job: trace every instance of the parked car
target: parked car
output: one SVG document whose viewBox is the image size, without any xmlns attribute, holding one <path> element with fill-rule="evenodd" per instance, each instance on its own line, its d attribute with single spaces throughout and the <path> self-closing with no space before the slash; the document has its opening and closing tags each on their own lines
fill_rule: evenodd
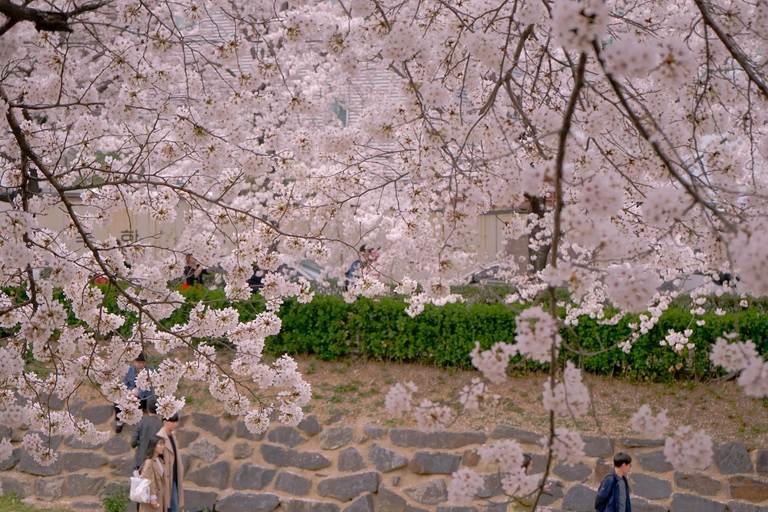
<svg viewBox="0 0 768 512">
<path fill-rule="evenodd" d="M 279 272 L 291 278 L 303 277 L 312 282 L 317 281 L 322 277 L 322 268 L 315 262 L 309 259 L 305 259 L 291 265 L 283 264 L 278 268 Z M 262 286 L 262 279 L 265 272 L 264 270 L 254 266 L 254 271 L 252 275 L 247 281 L 253 292 L 258 291 Z"/>
<path fill-rule="evenodd" d="M 501 285 L 506 284 L 504 280 L 499 277 L 500 264 L 496 262 L 477 269 L 464 276 L 463 282 L 467 284 L 482 284 Z"/>
</svg>

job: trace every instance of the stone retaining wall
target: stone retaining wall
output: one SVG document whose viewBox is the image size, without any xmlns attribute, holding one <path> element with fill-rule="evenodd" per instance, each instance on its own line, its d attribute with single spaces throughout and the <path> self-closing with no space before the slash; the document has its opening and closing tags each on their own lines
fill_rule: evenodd
<svg viewBox="0 0 768 512">
<path fill-rule="evenodd" d="M 532 453 L 535 472 L 542 472 L 545 460 L 538 445 L 541 434 L 502 425 L 484 432 L 424 433 L 415 429 L 387 428 L 365 423 L 321 425 L 313 415 L 308 417 L 296 428 L 277 426 L 261 436 L 251 435 L 240 420 L 196 413 L 183 417 L 177 436 L 185 466 L 187 511 L 214 510 L 221 512 L 267 512 L 271 510 L 297 512 L 505 512 L 499 485 L 499 474 L 481 466 L 475 449 L 488 439 L 515 438 Z M 626 451 L 634 457 L 633 470 L 630 479 L 634 512 L 768 512 L 768 450 L 748 451 L 743 443 L 736 441 L 717 446 L 713 465 L 704 472 L 683 473 L 674 471 L 664 458 L 662 441 L 628 438 L 585 437 L 586 457 L 576 466 L 556 465 L 552 471 L 552 496 L 544 496 L 542 503 L 554 510 L 592 512 L 597 483 L 612 468 L 611 459 L 615 451 Z M 59 461 L 49 467 L 41 467 L 17 448 L 11 460 L 0 464 L 0 479 L 4 491 L 57 503 L 78 510 L 101 509 L 100 500 L 109 485 L 128 485 L 134 453 L 129 444 L 131 427 L 96 449 L 70 438 L 51 440 L 60 451 Z M 474 467 L 485 476 L 486 485 L 481 494 L 483 499 L 464 507 L 448 504 L 446 486 L 452 472 L 463 466 Z M 99 405 L 82 407 L 78 414 L 107 429 L 112 417 L 112 407 Z M 9 436 L 19 442 L 25 431 L 0 428 L 0 437 Z"/>
</svg>

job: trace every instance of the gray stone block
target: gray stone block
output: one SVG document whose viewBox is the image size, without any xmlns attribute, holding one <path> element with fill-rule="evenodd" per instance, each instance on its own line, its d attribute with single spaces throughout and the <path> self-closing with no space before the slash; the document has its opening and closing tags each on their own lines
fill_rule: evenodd
<svg viewBox="0 0 768 512">
<path fill-rule="evenodd" d="M 106 457 L 95 452 L 61 452 L 59 456 L 63 466 L 69 472 L 76 472 L 85 469 L 96 469 L 107 464 L 110 460 Z"/>
<path fill-rule="evenodd" d="M 740 441 L 732 441 L 716 446 L 714 453 L 714 461 L 719 472 L 723 474 L 751 473 L 754 469 L 748 452 L 744 443 Z"/>
<path fill-rule="evenodd" d="M 594 457 L 607 458 L 612 456 L 614 451 L 613 441 L 609 438 L 596 436 L 581 436 L 585 444 L 585 455 L 589 457 Z"/>
<path fill-rule="evenodd" d="M 185 449 L 200 436 L 199 432 L 187 430 L 178 430 L 174 432 L 174 436 L 176 440 L 177 446 L 181 449 Z"/>
<path fill-rule="evenodd" d="M 279 467 L 296 467 L 301 469 L 314 470 L 325 468 L 331 465 L 331 461 L 319 453 L 311 452 L 305 452 L 301 453 L 275 445 L 261 444 L 260 451 L 265 461 Z"/>
<path fill-rule="evenodd" d="M 606 461 L 602 459 L 597 459 L 595 466 L 595 478 L 597 482 L 601 482 L 604 477 L 609 473 L 613 471 L 614 467 L 613 463 Z"/>
<path fill-rule="evenodd" d="M 245 425 L 244 421 L 238 421 L 236 427 L 236 437 L 241 438 L 247 439 L 251 441 L 262 441 L 267 433 L 263 432 L 258 434 L 254 434 L 249 431 Z"/>
<path fill-rule="evenodd" d="M 545 507 L 550 505 L 556 502 L 562 498 L 564 494 L 563 489 L 563 483 L 559 481 L 550 480 L 548 482 L 550 486 L 550 492 L 543 492 L 539 500 L 539 506 Z"/>
<path fill-rule="evenodd" d="M 670 512 L 726 512 L 726 505 L 720 502 L 688 494 L 676 493 L 673 497 L 670 507 Z"/>
<path fill-rule="evenodd" d="M 417 474 L 451 474 L 458 469 L 462 459 L 460 455 L 451 453 L 419 451 L 415 453 L 408 466 L 411 471 Z"/>
<path fill-rule="evenodd" d="M 11 427 L 4 425 L 0 425 L 0 439 L 5 438 L 11 438 L 12 436 L 13 430 Z"/>
<path fill-rule="evenodd" d="M 227 488 L 230 474 L 230 463 L 226 461 L 220 461 L 220 462 L 204 466 L 185 475 L 185 479 L 190 481 L 201 487 L 215 487 L 223 490 Z"/>
<path fill-rule="evenodd" d="M 207 439 L 201 439 L 191 443 L 187 449 L 187 454 L 198 458 L 208 463 L 214 462 L 223 452 L 219 447 Z"/>
<path fill-rule="evenodd" d="M 61 464 L 59 458 L 51 464 L 46 466 L 44 466 L 38 463 L 23 449 L 20 454 L 20 460 L 16 470 L 38 476 L 53 476 L 61 473 Z"/>
<path fill-rule="evenodd" d="M 731 498 L 738 500 L 743 500 L 758 503 L 768 500 L 768 483 L 764 480 L 743 476 L 734 476 L 729 478 L 730 494 Z"/>
<path fill-rule="evenodd" d="M 218 417 L 211 415 L 194 412 L 192 415 L 193 424 L 197 427 L 219 438 L 220 440 L 225 441 L 230 437 L 233 432 L 233 428 L 228 425 L 222 425 Z"/>
<path fill-rule="evenodd" d="M 508 504 L 506 500 L 502 502 L 497 502 L 489 504 L 484 510 L 484 512 L 507 512 Z"/>
<path fill-rule="evenodd" d="M 122 455 L 132 451 L 132 447 L 131 447 L 129 442 L 120 435 L 115 435 L 108 440 L 104 445 L 104 452 L 108 455 Z"/>
<path fill-rule="evenodd" d="M 404 489 L 404 492 L 415 501 L 424 505 L 435 505 L 447 501 L 447 488 L 445 482 L 442 478 L 436 478 L 426 482 L 413 486 Z"/>
<path fill-rule="evenodd" d="M 318 495 L 335 499 L 339 501 L 349 501 L 365 492 L 375 492 L 379 486 L 379 473 L 371 471 L 353 475 L 338 477 L 327 478 L 321 481 L 317 485 L 317 491 Z"/>
<path fill-rule="evenodd" d="M 390 429 L 390 436 L 391 442 L 397 446 L 421 448 L 442 449 L 457 449 L 469 445 L 486 443 L 487 437 L 483 432 L 432 432 L 428 433 L 413 429 Z"/>
<path fill-rule="evenodd" d="M 339 506 L 333 503 L 310 500 L 288 499 L 283 499 L 280 506 L 281 510 L 285 510 L 287 512 L 339 512 Z"/>
<path fill-rule="evenodd" d="M 105 405 L 95 405 L 83 407 L 81 411 L 81 417 L 92 422 L 95 425 L 100 425 L 113 419 L 115 413 L 114 406 L 109 404 Z"/>
<path fill-rule="evenodd" d="M 346 472 L 351 472 L 358 471 L 368 466 L 365 460 L 355 447 L 349 447 L 340 451 L 339 453 L 337 465 L 339 471 Z"/>
<path fill-rule="evenodd" d="M 658 504 L 650 502 L 646 500 L 634 496 L 631 498 L 632 512 L 667 512 L 667 508 Z"/>
<path fill-rule="evenodd" d="M 629 476 L 633 483 L 631 489 L 638 496 L 649 499 L 665 499 L 670 497 L 672 493 L 671 485 L 669 481 L 662 479 L 639 473 L 633 473 Z"/>
<path fill-rule="evenodd" d="M 32 495 L 33 491 L 33 486 L 29 481 L 12 478 L 0 478 L 0 486 L 2 487 L 3 493 L 13 493 L 23 498 Z"/>
<path fill-rule="evenodd" d="M 62 436 L 57 435 L 52 437 L 50 437 L 46 434 L 38 430 L 32 430 L 25 433 L 24 435 L 36 434 L 42 439 L 44 447 L 48 448 L 48 447 L 54 450 L 58 450 L 62 442 Z"/>
<path fill-rule="evenodd" d="M 86 443 L 78 439 L 75 436 L 71 435 L 66 437 L 63 441 L 64 445 L 72 448 L 79 449 L 87 449 L 92 450 L 96 449 L 101 445 L 97 444 L 92 444 Z"/>
<path fill-rule="evenodd" d="M 134 465 L 134 456 L 125 456 L 112 459 L 109 462 L 109 466 L 111 470 L 112 475 L 117 476 L 121 476 L 128 477 L 132 476 Z"/>
<path fill-rule="evenodd" d="M 284 426 L 278 426 L 268 432 L 267 439 L 271 442 L 278 443 L 292 448 L 307 441 L 306 437 L 302 436 L 298 430 L 292 427 Z"/>
<path fill-rule="evenodd" d="M 378 494 L 377 512 L 429 512 L 425 509 L 419 508 L 411 505 L 401 496 L 387 487 L 383 485 L 379 487 Z"/>
<path fill-rule="evenodd" d="M 640 448 L 663 447 L 665 443 L 665 439 L 649 439 L 641 438 L 621 437 L 619 440 L 619 444 L 625 448 Z"/>
<path fill-rule="evenodd" d="M 370 449 L 368 455 L 368 459 L 378 471 L 385 473 L 399 468 L 404 467 L 408 464 L 408 459 L 395 451 L 384 448 L 377 444 L 373 444 Z"/>
<path fill-rule="evenodd" d="M 275 484 L 275 490 L 286 492 L 298 496 L 305 496 L 308 494 L 312 484 L 311 480 L 296 474 L 285 471 L 281 471 L 278 475 Z"/>
<path fill-rule="evenodd" d="M 676 486 L 682 489 L 691 490 L 698 494 L 708 496 L 716 496 L 720 491 L 721 487 L 721 483 L 717 480 L 699 473 L 686 473 L 676 472 L 674 476 L 674 481 Z"/>
<path fill-rule="evenodd" d="M 310 436 L 314 436 L 322 431 L 322 427 L 317 419 L 316 415 L 308 415 L 298 424 L 297 428 L 301 431 Z"/>
<path fill-rule="evenodd" d="M 542 435 L 535 432 L 525 430 L 514 427 L 501 425 L 496 427 L 489 436 L 494 439 L 513 439 L 519 442 L 528 444 L 537 445 L 537 446 L 541 444 Z"/>
<path fill-rule="evenodd" d="M 531 473 L 534 474 L 543 473 L 546 467 L 547 456 L 542 454 L 537 454 L 533 453 L 535 454 L 530 454 L 532 461 L 532 466 Z"/>
<path fill-rule="evenodd" d="M 238 467 L 233 478 L 232 488 L 240 490 L 261 490 L 270 484 L 276 473 L 276 470 L 269 468 L 264 468 L 248 462 Z"/>
<path fill-rule="evenodd" d="M 17 447 L 12 450 L 11 456 L 4 460 L 0 461 L 0 471 L 3 471 L 11 469 L 20 461 L 21 455 L 21 448 Z"/>
<path fill-rule="evenodd" d="M 479 475 L 483 478 L 484 484 L 477 492 L 477 496 L 484 499 L 493 497 L 502 494 L 503 490 L 501 486 L 501 478 L 504 477 L 497 472 Z"/>
<path fill-rule="evenodd" d="M 270 512 L 278 507 L 280 503 L 280 499 L 276 494 L 262 493 L 258 494 L 234 493 L 218 501 L 214 507 L 215 512 Z"/>
<path fill-rule="evenodd" d="M 653 452 L 637 454 L 637 459 L 639 464 L 644 470 L 652 472 L 659 473 L 670 471 L 674 469 L 671 464 L 667 461 L 663 451 L 655 451 Z"/>
<path fill-rule="evenodd" d="M 435 512 L 478 512 L 477 508 L 469 506 L 438 506 Z"/>
<path fill-rule="evenodd" d="M 97 496 L 106 483 L 106 479 L 103 477 L 90 477 L 84 474 L 72 474 L 67 477 L 64 487 L 64 495 L 71 497 L 86 495 L 91 496 Z"/>
<path fill-rule="evenodd" d="M 214 491 L 203 491 L 185 488 L 184 493 L 185 497 L 186 509 L 195 511 L 202 510 L 212 511 L 218 499 L 218 493 Z"/>
<path fill-rule="evenodd" d="M 350 505 L 343 509 L 343 512 L 374 512 L 374 503 L 373 496 L 370 492 L 356 498 Z"/>
<path fill-rule="evenodd" d="M 37 498 L 49 501 L 58 500 L 62 498 L 63 494 L 63 489 L 65 481 L 65 477 L 59 477 L 55 478 L 36 478 L 34 485 L 34 491 Z M 3 492 L 11 492 L 4 487 L 3 488 Z"/>
<path fill-rule="evenodd" d="M 768 450 L 763 449 L 757 452 L 756 461 L 756 471 L 759 473 L 764 474 L 768 473 Z"/>
<path fill-rule="evenodd" d="M 575 484 L 568 490 L 563 499 L 562 504 L 562 509 L 571 510 L 579 512 L 594 512 L 595 499 L 597 494 L 596 490 L 593 489 L 581 484 Z"/>
<path fill-rule="evenodd" d="M 283 448 L 279 446 L 266 444 L 261 444 L 260 451 L 265 461 L 279 467 L 287 467 L 291 465 L 292 454 L 296 453 L 291 450 Z"/>
<path fill-rule="evenodd" d="M 373 439 L 380 439 L 384 437 L 387 433 L 387 429 L 369 423 L 364 426 L 364 434 Z"/>
<path fill-rule="evenodd" d="M 746 503 L 738 501 L 729 501 L 727 505 L 728 512 L 768 512 L 768 506 L 761 506 L 749 503 Z"/>
<path fill-rule="evenodd" d="M 572 466 L 565 464 L 558 464 L 553 469 L 553 473 L 561 479 L 571 482 L 577 481 L 582 482 L 586 482 L 589 477 L 592 473 L 592 469 L 582 462 Z"/>
<path fill-rule="evenodd" d="M 352 441 L 354 436 L 354 430 L 352 426 L 345 426 L 341 427 L 335 427 L 327 429 L 320 435 L 320 448 L 327 450 L 334 450 L 343 447 Z"/>
<path fill-rule="evenodd" d="M 243 442 L 245 443 L 237 443 L 233 448 L 232 454 L 234 459 L 243 459 L 250 458 L 252 455 L 254 450 L 252 444 Z"/>
</svg>

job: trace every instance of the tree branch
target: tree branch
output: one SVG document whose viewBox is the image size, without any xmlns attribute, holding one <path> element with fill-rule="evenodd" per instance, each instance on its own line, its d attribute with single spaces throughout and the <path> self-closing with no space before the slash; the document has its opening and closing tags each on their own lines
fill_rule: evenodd
<svg viewBox="0 0 768 512">
<path fill-rule="evenodd" d="M 732 38 L 728 36 L 716 22 L 702 0 L 694 0 L 701 14 L 706 25 L 712 29 L 732 56 L 739 64 L 748 76 L 750 80 L 754 83 L 766 98 L 768 98 L 768 85 L 758 75 L 746 54 L 739 48 Z"/>
<path fill-rule="evenodd" d="M 61 32 L 72 32 L 73 30 L 70 24 L 70 20 L 77 15 L 96 10 L 108 4 L 110 0 L 99 0 L 92 3 L 88 3 L 69 11 L 64 12 L 56 11 L 46 11 L 26 6 L 18 5 L 13 3 L 9 0 L 0 0 L 0 14 L 6 15 L 7 20 L 0 28 L 0 37 L 18 22 L 26 21 L 34 23 L 35 27 L 38 31 Z"/>
</svg>

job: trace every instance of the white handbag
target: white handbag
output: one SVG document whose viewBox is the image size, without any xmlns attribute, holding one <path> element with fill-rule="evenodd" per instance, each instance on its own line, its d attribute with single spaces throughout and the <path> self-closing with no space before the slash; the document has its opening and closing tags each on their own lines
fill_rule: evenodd
<svg viewBox="0 0 768 512">
<path fill-rule="evenodd" d="M 130 496 L 130 501 L 138 503 L 145 504 L 150 502 L 150 483 L 149 479 L 142 477 L 136 469 L 131 477 Z"/>
</svg>

